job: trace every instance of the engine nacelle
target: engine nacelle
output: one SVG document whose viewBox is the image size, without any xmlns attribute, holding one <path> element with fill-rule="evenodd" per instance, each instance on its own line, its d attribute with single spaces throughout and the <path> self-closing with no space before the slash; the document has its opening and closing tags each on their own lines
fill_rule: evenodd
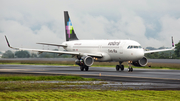
<svg viewBox="0 0 180 101">
<path fill-rule="evenodd" d="M 80 59 L 75 60 L 75 63 L 80 66 L 83 66 L 84 65 L 89 67 L 90 66 L 94 63 L 94 59 L 92 57 L 88 56 L 82 56 L 84 57 L 80 57 L 82 58 Z"/>
<path fill-rule="evenodd" d="M 148 61 L 146 57 L 143 57 L 143 58 L 137 61 L 133 61 L 132 64 L 133 65 L 138 67 L 142 67 L 147 65 Z"/>
</svg>

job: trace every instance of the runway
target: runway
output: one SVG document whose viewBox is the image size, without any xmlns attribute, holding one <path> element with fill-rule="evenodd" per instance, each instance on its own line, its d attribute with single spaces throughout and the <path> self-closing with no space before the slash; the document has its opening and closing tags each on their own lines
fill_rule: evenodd
<svg viewBox="0 0 180 101">
<path fill-rule="evenodd" d="M 79 67 L 74 66 L 57 66 L 37 65 L 0 65 L 0 74 L 36 74 L 36 75 L 40 74 L 44 74 L 68 75 L 76 75 L 86 77 L 102 79 L 107 81 L 120 82 L 124 83 L 125 84 L 130 84 L 130 86 L 137 86 L 137 84 L 139 84 L 138 86 L 140 87 L 146 85 L 144 86 L 148 86 L 144 88 L 147 89 L 172 89 L 176 89 L 180 90 L 180 70 L 170 70 L 150 69 L 142 69 L 134 68 L 134 71 L 132 72 L 128 72 L 126 67 L 124 71 L 118 71 L 120 72 L 115 71 L 115 68 L 109 67 L 90 67 L 90 70 L 88 71 L 80 71 Z"/>
<path fill-rule="evenodd" d="M 12 60 L 15 61 L 26 61 L 24 60 L 33 61 L 73 61 L 74 63 L 75 59 L 76 58 L 7 58 L 9 59 L 4 58 L 0 58 L 0 60 L 4 60 L 8 61 Z M 167 63 L 180 64 L 180 59 L 148 59 L 148 62 L 151 63 Z"/>
</svg>

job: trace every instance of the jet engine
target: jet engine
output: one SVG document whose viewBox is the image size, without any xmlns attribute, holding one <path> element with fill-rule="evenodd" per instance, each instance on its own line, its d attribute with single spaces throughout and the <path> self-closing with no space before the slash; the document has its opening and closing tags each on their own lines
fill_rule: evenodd
<svg viewBox="0 0 180 101">
<path fill-rule="evenodd" d="M 84 65 L 89 67 L 90 66 L 94 63 L 94 59 L 92 57 L 88 56 L 84 56 L 79 59 L 75 60 L 75 63 L 80 66 L 84 66 Z"/>
<path fill-rule="evenodd" d="M 133 61 L 132 64 L 133 65 L 138 67 L 142 67 L 147 65 L 148 61 L 146 57 L 143 57 L 143 58 L 137 61 Z"/>
</svg>

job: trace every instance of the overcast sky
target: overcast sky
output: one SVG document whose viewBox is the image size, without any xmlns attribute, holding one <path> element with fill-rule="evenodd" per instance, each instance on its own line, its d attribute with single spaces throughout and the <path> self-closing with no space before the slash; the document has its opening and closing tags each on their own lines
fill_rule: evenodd
<svg viewBox="0 0 180 101">
<path fill-rule="evenodd" d="M 162 47 L 160 46 L 171 47 L 171 36 L 174 36 L 175 43 L 178 43 L 180 39 L 180 0 L 0 0 L 0 51 L 4 51 L 9 49 L 5 41 L 4 34 L 8 37 L 9 41 L 12 46 L 27 48 L 36 48 L 42 49 L 42 45 L 38 45 L 35 43 L 40 42 L 55 43 L 60 44 L 65 40 L 64 17 L 63 12 L 68 10 L 75 32 L 79 39 L 131 39 L 137 41 L 144 47 L 152 46 L 153 47 Z"/>
</svg>

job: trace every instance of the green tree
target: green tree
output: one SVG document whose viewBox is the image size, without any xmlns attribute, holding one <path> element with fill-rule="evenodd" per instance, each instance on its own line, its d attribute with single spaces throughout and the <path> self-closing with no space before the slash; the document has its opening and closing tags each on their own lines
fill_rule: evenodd
<svg viewBox="0 0 180 101">
<path fill-rule="evenodd" d="M 15 54 L 16 57 L 21 58 L 29 58 L 30 56 L 29 52 L 27 51 L 16 51 Z"/>
<path fill-rule="evenodd" d="M 177 59 L 177 55 L 176 57 L 175 53 L 172 54 L 172 59 Z"/>
<path fill-rule="evenodd" d="M 145 54 L 146 57 L 150 59 L 158 59 L 159 58 L 159 54 L 157 53 L 150 54 L 149 52 L 149 54 Z"/>
<path fill-rule="evenodd" d="M 14 53 L 12 51 L 8 50 L 6 52 L 2 54 L 2 58 L 14 58 Z"/>
<path fill-rule="evenodd" d="M 54 53 L 48 53 L 44 52 L 46 53 L 41 53 L 39 56 L 39 58 L 54 58 Z"/>
<path fill-rule="evenodd" d="M 44 52 L 44 53 L 39 54 L 39 58 L 60 58 L 60 56 L 56 53 L 48 53 Z M 58 51 L 58 49 L 54 49 L 54 51 Z"/>
<path fill-rule="evenodd" d="M 33 53 L 31 54 L 31 58 L 37 58 L 37 54 Z"/>
<path fill-rule="evenodd" d="M 175 46 L 175 55 L 178 57 L 176 58 L 180 58 L 180 40 Z"/>
<path fill-rule="evenodd" d="M 170 56 L 168 52 L 161 52 L 159 55 L 159 59 L 166 59 L 170 58 Z"/>
</svg>

